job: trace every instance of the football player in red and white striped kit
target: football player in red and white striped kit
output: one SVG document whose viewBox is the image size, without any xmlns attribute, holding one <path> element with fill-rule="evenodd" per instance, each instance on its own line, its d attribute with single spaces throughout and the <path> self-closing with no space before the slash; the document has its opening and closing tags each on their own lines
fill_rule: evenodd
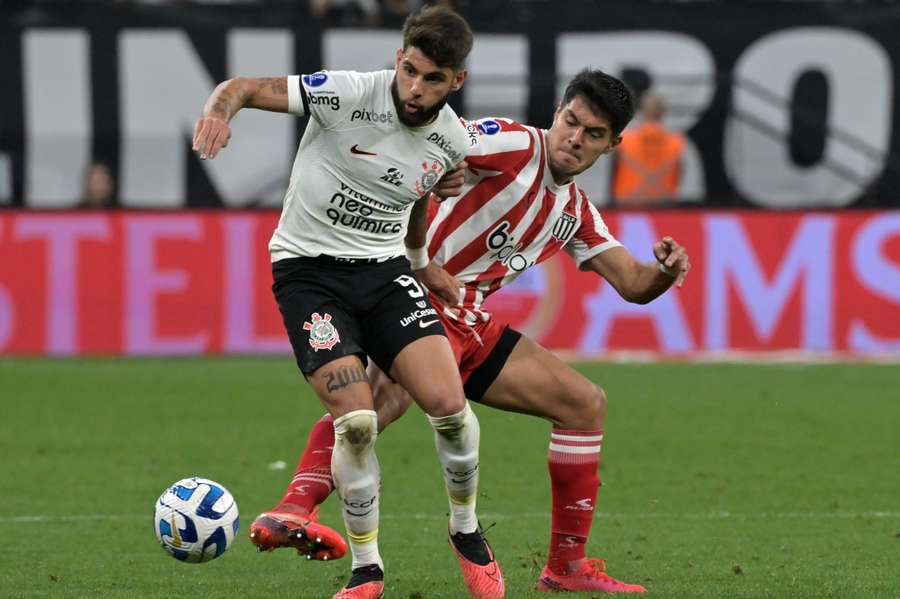
<svg viewBox="0 0 900 599">
<path fill-rule="evenodd" d="M 542 130 L 497 117 L 469 123 L 470 146 L 462 192 L 454 197 L 417 204 L 411 218 L 428 218 L 427 239 L 406 238 L 407 253 L 418 276 L 431 291 L 430 298 L 451 342 L 468 399 L 500 409 L 543 417 L 551 423 L 548 458 L 552 495 L 551 537 L 547 563 L 536 585 L 542 591 L 644 592 L 643 586 L 621 582 L 606 574 L 604 560 L 587 558 L 585 548 L 593 518 L 599 482 L 598 470 L 607 400 L 603 390 L 534 342 L 481 309 L 485 299 L 527 269 L 564 249 L 584 271 L 591 271 L 607 280 L 628 302 L 649 303 L 673 285 L 681 286 L 691 267 L 687 253 L 672 237 L 664 237 L 653 245 L 654 262 L 638 261 L 611 235 L 601 217 L 573 179 L 619 143 L 620 134 L 633 115 L 633 99 L 622 81 L 600 71 L 584 70 L 569 83 L 549 130 Z M 272 511 L 312 511 L 328 497 L 333 487 L 329 470 L 333 431 L 329 415 L 315 425 L 285 496 Z M 379 370 L 369 368 L 381 430 L 403 414 L 412 402 L 408 394 Z M 303 529 L 284 531 L 283 546 L 297 546 Z M 451 175 L 441 188 L 456 190 Z"/>
</svg>

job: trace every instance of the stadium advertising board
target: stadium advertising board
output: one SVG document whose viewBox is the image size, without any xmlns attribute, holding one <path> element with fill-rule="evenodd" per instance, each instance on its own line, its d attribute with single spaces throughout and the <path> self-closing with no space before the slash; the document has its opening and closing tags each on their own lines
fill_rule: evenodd
<svg viewBox="0 0 900 599">
<path fill-rule="evenodd" d="M 900 144 L 898 117 L 900 46 L 895 42 L 900 6 L 822 2 L 749 3 L 613 2 L 567 1 L 563 11 L 553 2 L 470 2 L 464 7 L 477 39 L 470 61 L 471 78 L 451 102 L 467 118 L 506 116 L 547 127 L 565 82 L 585 65 L 602 68 L 626 79 L 637 91 L 652 85 L 670 107 L 665 124 L 686 135 L 681 198 L 732 207 L 816 208 L 900 206 Z M 201 163 L 188 151 L 192 128 L 201 106 L 216 82 L 235 76 L 264 76 L 332 69 L 376 70 L 389 66 L 400 37 L 399 29 L 347 29 L 323 27 L 292 2 L 281 6 L 138 6 L 85 3 L 76 10 L 18 10 L 0 5 L 0 67 L 9 92 L 0 97 L 0 205 L 65 209 L 77 204 L 84 170 L 93 159 L 108 163 L 116 178 L 122 206 L 152 208 L 278 206 L 303 122 L 249 110 L 235 119 L 233 144 L 217 161 Z M 604 204 L 609 193 L 609 160 L 583 176 L 581 184 L 596 203 Z"/>
<path fill-rule="evenodd" d="M 616 237 L 641 258 L 650 259 L 650 244 L 661 235 L 671 234 L 689 249 L 694 267 L 684 288 L 670 292 L 648 305 L 629 305 L 595 275 L 580 272 L 567 256 L 560 253 L 487 301 L 488 309 L 549 347 L 597 355 L 610 350 L 647 350 L 668 355 L 727 350 L 793 350 L 862 353 L 900 353 L 900 211 L 809 212 L 773 213 L 746 211 L 668 211 L 654 213 L 624 212 L 607 214 L 607 220 Z M 214 211 L 97 213 L 0 211 L 0 353 L 30 355 L 149 355 L 289 352 L 289 346 L 270 290 L 271 276 L 266 244 L 278 218 L 275 212 Z"/>
</svg>

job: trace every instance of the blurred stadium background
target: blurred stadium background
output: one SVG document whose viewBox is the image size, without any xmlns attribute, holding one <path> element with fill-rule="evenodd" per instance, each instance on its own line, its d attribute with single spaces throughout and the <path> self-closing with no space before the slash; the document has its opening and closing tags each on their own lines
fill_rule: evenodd
<svg viewBox="0 0 900 599">
<path fill-rule="evenodd" d="M 547 127 L 564 82 L 587 64 L 624 77 L 639 95 L 650 88 L 665 104 L 664 125 L 683 140 L 677 183 L 644 202 L 612 197 L 616 160 L 602 160 L 579 180 L 631 251 L 647 256 L 652 238 L 671 233 L 689 248 L 696 268 L 686 289 L 647 306 L 628 306 L 592 279 L 579 278 L 562 255 L 499 295 L 492 308 L 549 347 L 590 354 L 634 350 L 683 355 L 734 350 L 896 355 L 900 348 L 900 138 L 896 69 L 900 50 L 894 39 L 900 6 L 876 2 L 598 2 L 522 0 L 456 3 L 477 32 L 469 82 L 452 101 L 464 117 L 510 116 Z M 218 160 L 204 164 L 190 151 L 189 140 L 196 115 L 214 84 L 231 76 L 314 72 L 322 67 L 370 70 L 389 65 L 406 2 L 359 2 L 257 2 L 3 2 L 0 64 L 6 85 L 0 101 L 0 231 L 0 252 L 18 258 L 0 263 L 0 352 L 26 355 L 250 353 L 283 352 L 288 348 L 270 294 L 265 243 L 274 224 L 298 139 L 305 124 L 303 120 L 246 111 L 235 121 L 233 143 Z M 84 212 L 93 205 L 120 209 Z"/>
<path fill-rule="evenodd" d="M 464 117 L 508 116 L 547 127 L 565 82 L 585 65 L 604 69 L 663 100 L 668 134 L 681 140 L 675 183 L 646 197 L 618 197 L 614 192 L 620 160 L 603 160 L 580 180 L 620 241 L 647 259 L 653 239 L 669 233 L 689 249 L 694 268 L 685 287 L 645 306 L 631 305 L 560 256 L 517 280 L 487 307 L 549 348 L 596 361 L 578 366 L 611 393 L 596 549 L 617 566 L 613 574 L 645 583 L 663 597 L 899 597 L 900 473 L 900 103 L 900 4 L 888 1 L 455 0 L 477 34 L 468 83 L 450 102 Z M 202 162 L 189 150 L 193 123 L 215 82 L 237 75 L 270 76 L 332 68 L 367 70 L 387 67 L 399 40 L 399 25 L 417 0 L 106 1 L 98 2 L 3 0 L 0 11 L 0 400 L 9 429 L 1 435 L 0 528 L 13 543 L 0 551 L 0 597 L 154 597 L 201 586 L 212 596 L 331 596 L 346 564 L 296 566 L 293 556 L 256 557 L 244 537 L 222 562 L 187 572 L 153 547 L 149 505 L 166 484 L 193 473 L 219 479 L 236 495 L 246 522 L 276 499 L 296 455 L 318 408 L 295 372 L 272 294 L 267 248 L 304 120 L 247 111 L 236 117 L 231 146 L 214 162 Z M 443 501 L 426 428 L 416 414 L 378 444 L 386 482 L 385 554 L 394 556 L 398 580 L 391 596 L 413 599 L 463 596 L 440 535 Z M 543 424 L 482 410 L 485 508 L 499 523 L 494 546 L 505 560 L 515 597 L 527 597 L 544 550 L 547 506 Z M 651 361 L 725 359 L 738 365 L 655 364 Z M 433 484 L 412 500 L 402 493 L 425 480 Z M 60 531 L 56 549 L 48 545 L 47 528 Z M 501 467 L 514 459 L 527 480 Z M 745 361 L 790 361 L 789 365 L 740 365 Z M 637 359 L 647 364 L 613 364 L 609 358 Z"/>
</svg>

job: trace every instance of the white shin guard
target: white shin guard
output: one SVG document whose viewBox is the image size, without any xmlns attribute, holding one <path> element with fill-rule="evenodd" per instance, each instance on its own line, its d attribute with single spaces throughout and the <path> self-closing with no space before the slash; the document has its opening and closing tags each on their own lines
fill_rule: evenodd
<svg viewBox="0 0 900 599">
<path fill-rule="evenodd" d="M 471 533 L 477 529 L 476 504 L 478 480 L 480 427 L 477 418 L 467 403 L 464 409 L 458 413 L 443 417 L 428 417 L 435 431 L 435 442 L 444 477 L 449 498 L 451 514 L 450 523 L 451 533 Z"/>
<path fill-rule="evenodd" d="M 383 569 L 383 564 L 378 551 L 379 501 L 380 471 L 374 448 L 377 437 L 377 416 L 374 410 L 355 410 L 334 420 L 335 439 L 332 457 L 332 476 L 339 496 L 342 502 L 342 510 L 353 559 L 352 568 L 373 564 L 377 564 Z"/>
</svg>

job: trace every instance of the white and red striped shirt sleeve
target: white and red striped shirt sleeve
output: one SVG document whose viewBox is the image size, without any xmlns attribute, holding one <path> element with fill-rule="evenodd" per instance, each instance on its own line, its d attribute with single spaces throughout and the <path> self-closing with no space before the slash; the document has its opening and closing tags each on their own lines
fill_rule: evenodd
<svg viewBox="0 0 900 599">
<path fill-rule="evenodd" d="M 580 222 L 579 227 L 571 239 L 563 248 L 573 259 L 578 265 L 580 269 L 584 270 L 583 265 L 589 259 L 613 247 L 621 247 L 621 243 L 613 237 L 598 211 L 588 199 L 584 192 L 581 192 L 580 213 Z"/>
</svg>

